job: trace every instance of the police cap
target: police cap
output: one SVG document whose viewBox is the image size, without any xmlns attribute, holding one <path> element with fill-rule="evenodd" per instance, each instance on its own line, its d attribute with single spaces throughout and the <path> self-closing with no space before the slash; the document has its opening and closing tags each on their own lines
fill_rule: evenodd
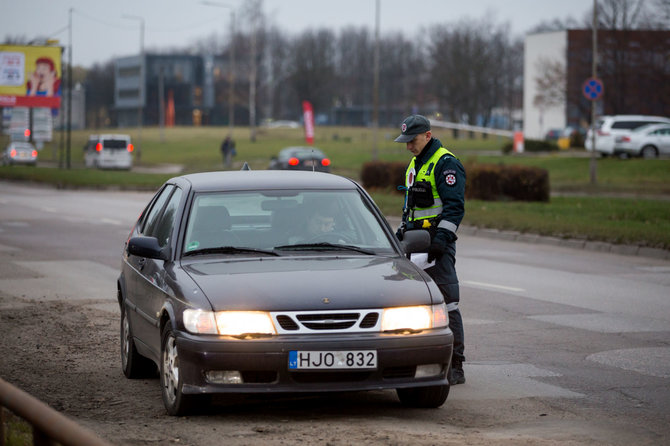
<svg viewBox="0 0 670 446">
<path fill-rule="evenodd" d="M 401 134 L 395 140 L 395 142 L 406 143 L 411 141 L 416 135 L 431 131 L 430 121 L 425 117 L 421 115 L 411 115 L 404 120 L 401 126 Z"/>
</svg>

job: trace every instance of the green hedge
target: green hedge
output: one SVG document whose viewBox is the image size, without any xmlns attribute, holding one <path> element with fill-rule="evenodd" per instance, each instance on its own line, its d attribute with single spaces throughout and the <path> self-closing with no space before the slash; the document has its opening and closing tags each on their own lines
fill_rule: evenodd
<svg viewBox="0 0 670 446">
<path fill-rule="evenodd" d="M 531 166 L 482 164 L 470 163 L 466 166 L 466 198 L 493 201 L 499 200 L 520 201 L 549 201 L 550 191 L 548 170 Z M 405 184 L 406 162 L 386 162 L 376 161 L 363 164 L 361 175 L 362 185 L 367 189 L 389 189 L 398 190 L 397 187 Z"/>
</svg>

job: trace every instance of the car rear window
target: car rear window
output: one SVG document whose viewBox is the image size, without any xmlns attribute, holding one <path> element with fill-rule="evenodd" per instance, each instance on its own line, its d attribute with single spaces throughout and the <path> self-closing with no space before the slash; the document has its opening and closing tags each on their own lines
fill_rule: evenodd
<svg viewBox="0 0 670 446">
<path fill-rule="evenodd" d="M 107 139 L 103 140 L 103 148 L 108 149 L 126 149 L 127 143 L 127 141 L 122 139 Z"/>
</svg>

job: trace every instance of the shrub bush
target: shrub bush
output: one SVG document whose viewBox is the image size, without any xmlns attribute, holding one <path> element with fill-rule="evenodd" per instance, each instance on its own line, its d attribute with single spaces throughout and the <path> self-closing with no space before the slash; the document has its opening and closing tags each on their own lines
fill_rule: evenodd
<svg viewBox="0 0 670 446">
<path fill-rule="evenodd" d="M 550 190 L 548 170 L 536 167 L 515 165 L 502 165 L 467 163 L 466 168 L 466 198 L 492 201 L 499 200 L 540 201 L 549 202 Z M 367 190 L 376 188 L 397 190 L 397 186 L 404 185 L 405 179 L 406 164 L 402 162 L 385 162 L 375 161 L 364 164 L 361 176 L 362 184 Z"/>
</svg>

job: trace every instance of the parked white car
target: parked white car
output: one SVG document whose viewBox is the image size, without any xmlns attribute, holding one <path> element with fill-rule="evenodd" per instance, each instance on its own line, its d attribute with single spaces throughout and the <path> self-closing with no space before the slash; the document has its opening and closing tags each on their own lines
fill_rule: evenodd
<svg viewBox="0 0 670 446">
<path fill-rule="evenodd" d="M 129 170 L 132 166 L 132 156 L 134 148 L 129 135 L 121 134 L 102 134 L 100 135 L 91 135 L 86 146 L 84 148 L 84 159 L 86 167 L 92 167 L 104 169 L 124 169 Z"/>
<path fill-rule="evenodd" d="M 606 156 L 613 155 L 617 137 L 629 134 L 634 130 L 641 127 L 652 124 L 670 124 L 670 118 L 657 116 L 635 115 L 615 115 L 613 116 L 603 116 L 596 121 L 596 130 L 595 147 L 596 151 Z M 592 131 L 590 130 L 586 134 L 585 145 L 587 151 L 591 151 L 593 147 L 592 140 Z"/>
<path fill-rule="evenodd" d="M 670 124 L 653 124 L 641 127 L 627 134 L 616 137 L 614 150 L 614 154 L 624 158 L 631 156 L 640 156 L 644 158 L 655 158 L 662 154 L 670 154 Z"/>
</svg>

